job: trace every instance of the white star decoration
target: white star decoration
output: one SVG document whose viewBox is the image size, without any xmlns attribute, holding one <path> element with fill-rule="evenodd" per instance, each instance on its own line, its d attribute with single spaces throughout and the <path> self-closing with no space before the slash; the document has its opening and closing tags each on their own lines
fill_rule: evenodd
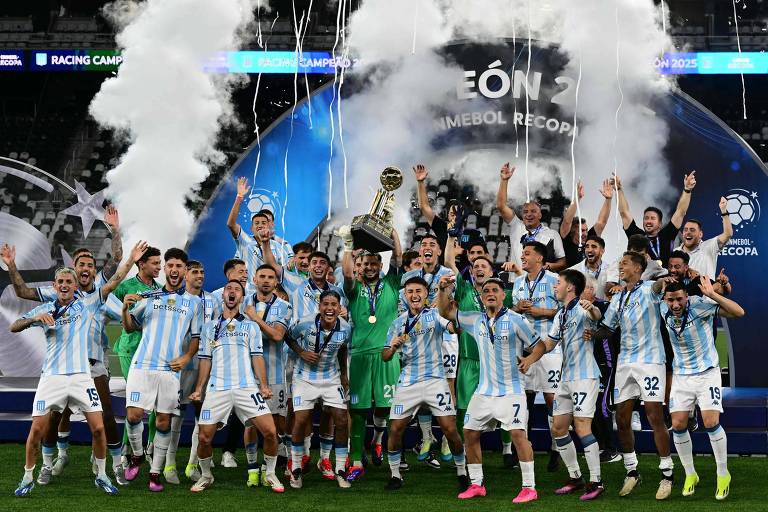
<svg viewBox="0 0 768 512">
<path fill-rule="evenodd" d="M 60 213 L 68 215 L 79 216 L 81 219 L 83 230 L 83 238 L 86 239 L 95 220 L 104 218 L 105 212 L 103 205 L 106 188 L 92 195 L 88 193 L 81 183 L 75 181 L 76 190 L 78 202 Z"/>
</svg>

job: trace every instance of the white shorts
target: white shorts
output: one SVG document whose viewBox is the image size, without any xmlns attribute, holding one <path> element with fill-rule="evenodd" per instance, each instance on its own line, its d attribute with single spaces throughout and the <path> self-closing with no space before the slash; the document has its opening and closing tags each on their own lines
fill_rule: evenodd
<svg viewBox="0 0 768 512">
<path fill-rule="evenodd" d="M 333 381 L 312 383 L 300 378 L 294 377 L 292 385 L 293 389 L 292 403 L 295 411 L 308 410 L 313 409 L 316 403 L 321 401 L 324 406 L 337 408 L 347 410 L 346 402 L 347 398 L 346 394 L 338 378 Z"/>
<path fill-rule="evenodd" d="M 94 361 L 90 366 L 90 373 L 92 380 L 101 377 L 108 377 L 109 379 L 110 374 L 108 369 L 104 362 L 100 361 Z"/>
<path fill-rule="evenodd" d="M 179 400 L 180 404 L 187 404 L 192 403 L 188 396 L 195 391 L 198 375 L 198 369 L 185 369 L 180 371 L 179 381 L 180 391 L 180 396 Z"/>
<path fill-rule="evenodd" d="M 720 367 L 715 367 L 695 375 L 681 375 L 673 374 L 671 388 L 669 407 L 670 412 L 692 411 L 697 404 L 701 410 L 716 410 L 723 413 L 721 387 L 722 381 Z"/>
<path fill-rule="evenodd" d="M 446 379 L 455 379 L 457 375 L 457 365 L 459 348 L 457 334 L 448 334 L 446 330 L 446 335 L 444 335 L 442 344 L 443 364 Z"/>
<path fill-rule="evenodd" d="M 561 376 L 562 360 L 562 354 L 558 353 L 545 353 L 542 358 L 531 366 L 525 378 L 525 390 L 532 391 L 557 394 L 558 389 Z"/>
<path fill-rule="evenodd" d="M 616 404 L 632 399 L 638 398 L 646 402 L 664 402 L 666 381 L 666 368 L 664 364 L 642 363 L 618 363 L 616 373 L 614 395 Z"/>
<path fill-rule="evenodd" d="M 560 382 L 560 386 L 553 402 L 553 416 L 571 414 L 575 417 L 593 418 L 596 408 L 596 401 L 600 386 L 599 379 L 583 379 L 565 382 Z"/>
<path fill-rule="evenodd" d="M 154 411 L 168 414 L 179 415 L 180 389 L 179 375 L 175 372 L 160 370 L 151 370 L 132 368 L 129 372 L 126 384 L 126 407 L 137 407 L 147 411 Z"/>
<path fill-rule="evenodd" d="M 284 417 L 287 417 L 287 395 L 284 384 L 274 384 L 269 386 L 272 392 L 272 397 L 267 400 L 267 404 L 272 414 L 277 414 Z"/>
<path fill-rule="evenodd" d="M 83 413 L 101 412 L 102 408 L 100 399 L 92 378 L 87 374 L 82 374 L 42 376 L 40 380 L 34 398 L 32 416 L 42 416 L 51 411 L 62 411 L 68 407 L 74 411 L 79 411 Z"/>
<path fill-rule="evenodd" d="M 528 415 L 526 397 L 524 393 L 496 397 L 474 394 L 470 400 L 464 420 L 464 428 L 481 432 L 494 430 L 500 425 L 503 430 L 527 429 Z"/>
<path fill-rule="evenodd" d="M 249 425 L 249 419 L 264 415 L 272 415 L 267 402 L 262 396 L 258 388 L 254 387 L 239 388 L 223 391 L 216 391 L 208 388 L 200 413 L 199 424 L 204 425 L 227 423 L 230 414 L 233 410 L 243 425 Z"/>
<path fill-rule="evenodd" d="M 428 379 L 408 386 L 398 385 L 395 390 L 390 413 L 390 419 L 401 419 L 413 417 L 422 406 L 429 407 L 433 416 L 452 416 L 456 414 L 448 384 L 445 379 Z"/>
</svg>

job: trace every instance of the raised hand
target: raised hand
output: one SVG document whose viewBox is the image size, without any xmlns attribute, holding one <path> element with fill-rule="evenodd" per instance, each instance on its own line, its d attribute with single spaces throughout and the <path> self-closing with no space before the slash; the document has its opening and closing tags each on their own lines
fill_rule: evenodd
<svg viewBox="0 0 768 512">
<path fill-rule="evenodd" d="M 691 171 L 690 173 L 685 175 L 684 180 L 684 189 L 689 191 L 693 189 L 696 185 L 696 179 L 695 175 L 696 171 Z"/>
<path fill-rule="evenodd" d="M 727 201 L 725 197 L 721 197 L 719 201 L 719 205 L 720 211 L 723 214 L 727 213 Z"/>
<path fill-rule="evenodd" d="M 612 199 L 614 192 L 614 185 L 610 179 L 605 179 L 607 180 L 603 180 L 601 188 L 599 190 L 600 194 L 606 199 Z"/>
<path fill-rule="evenodd" d="M 618 175 L 614 172 L 609 180 L 611 185 L 612 186 L 617 190 L 622 190 L 622 184 L 621 180 Z"/>
<path fill-rule="evenodd" d="M 415 177 L 418 182 L 424 181 L 428 176 L 428 171 L 426 167 L 422 164 L 418 164 L 412 168 L 414 172 Z"/>
<path fill-rule="evenodd" d="M 584 188 L 583 184 L 579 181 L 577 184 L 577 189 L 578 199 L 581 200 L 583 199 L 584 195 Z"/>
<path fill-rule="evenodd" d="M 699 287 L 704 295 L 711 298 L 715 293 L 713 286 L 710 280 L 707 276 L 702 275 L 700 279 Z"/>
<path fill-rule="evenodd" d="M 724 288 L 729 284 L 729 277 L 724 273 L 725 269 L 723 267 L 717 277 L 716 281 Z"/>
<path fill-rule="evenodd" d="M 501 265 L 502 270 L 518 275 L 522 273 L 522 272 L 519 266 L 514 262 L 506 262 Z"/>
<path fill-rule="evenodd" d="M 239 177 L 237 183 L 237 195 L 240 199 L 244 198 L 250 189 L 250 187 L 248 184 L 248 179 L 244 177 Z"/>
<path fill-rule="evenodd" d="M 105 215 L 103 220 L 109 227 L 113 232 L 119 228 L 119 219 L 118 210 L 111 204 L 106 207 Z"/>
<path fill-rule="evenodd" d="M 130 256 L 133 262 L 139 261 L 144 254 L 147 250 L 149 246 L 147 242 L 143 241 L 139 241 L 133 248 Z"/>
<path fill-rule="evenodd" d="M 509 162 L 507 162 L 501 167 L 500 174 L 501 179 L 506 181 L 510 179 L 513 175 L 515 171 L 515 167 L 510 167 Z"/>
<path fill-rule="evenodd" d="M 0 248 L 0 257 L 6 266 L 10 266 L 15 260 L 16 250 L 14 245 L 3 244 L 2 248 Z"/>
<path fill-rule="evenodd" d="M 456 278 L 455 276 L 451 274 L 452 275 L 444 275 L 440 280 L 438 284 L 439 290 L 443 290 L 455 284 Z"/>
</svg>

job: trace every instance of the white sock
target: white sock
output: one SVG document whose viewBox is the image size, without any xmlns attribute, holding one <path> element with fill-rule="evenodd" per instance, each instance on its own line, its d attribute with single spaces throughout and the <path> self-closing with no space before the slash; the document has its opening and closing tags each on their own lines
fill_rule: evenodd
<svg viewBox="0 0 768 512">
<path fill-rule="evenodd" d="M 717 476 L 724 476 L 728 474 L 727 463 L 727 437 L 725 432 L 719 423 L 717 425 L 707 430 L 715 459 L 717 467 Z"/>
<path fill-rule="evenodd" d="M 58 455 L 60 457 L 66 456 L 69 445 L 69 440 L 70 432 L 63 432 L 59 431 L 57 435 L 57 439 Z"/>
<path fill-rule="evenodd" d="M 273 456 L 267 455 L 265 453 L 264 458 L 266 469 L 266 473 L 269 474 L 274 474 L 275 472 L 276 464 L 277 460 L 277 456 Z"/>
<path fill-rule="evenodd" d="M 431 442 L 431 438 L 432 432 L 431 428 L 432 426 L 432 418 L 431 414 L 420 414 L 417 416 L 419 425 L 422 435 L 422 440 L 427 442 Z"/>
<path fill-rule="evenodd" d="M 57 451 L 54 445 L 48 446 L 44 444 L 42 446 L 42 452 L 43 466 L 50 468 L 53 466 L 54 454 Z"/>
<path fill-rule="evenodd" d="M 162 472 L 165 462 L 168 448 L 171 436 L 170 431 L 162 431 L 157 428 L 153 444 L 154 448 L 150 473 L 158 473 Z"/>
<path fill-rule="evenodd" d="M 664 477 L 671 478 L 673 475 L 673 471 L 674 465 L 673 460 L 671 456 L 664 457 L 660 457 L 659 469 L 660 469 Z"/>
<path fill-rule="evenodd" d="M 291 454 L 292 466 L 292 470 L 294 471 L 302 468 L 302 460 L 304 453 L 304 443 L 293 443 L 292 448 Z"/>
<path fill-rule="evenodd" d="M 400 451 L 387 451 L 388 461 L 391 473 L 391 476 L 400 479 L 402 479 L 400 471 L 401 453 Z"/>
<path fill-rule="evenodd" d="M 335 446 L 335 470 L 337 474 L 345 471 L 347 457 L 349 452 L 347 443 L 337 443 Z"/>
<path fill-rule="evenodd" d="M 108 451 L 111 457 L 112 461 L 112 469 L 118 468 L 122 463 L 122 459 L 121 461 L 122 456 L 121 451 L 122 453 L 122 443 L 118 442 L 113 445 L 108 444 Z"/>
<path fill-rule="evenodd" d="M 378 417 L 374 415 L 373 418 L 374 429 L 373 444 L 382 444 L 383 435 L 386 430 L 387 423 L 387 419 L 382 417 Z"/>
<path fill-rule="evenodd" d="M 310 436 L 305 437 L 304 442 L 304 453 L 308 455 L 311 453 L 312 434 L 308 435 Z"/>
<path fill-rule="evenodd" d="M 104 458 L 98 458 L 94 457 L 94 461 L 97 467 L 97 478 L 100 477 L 105 477 L 106 475 L 106 459 Z"/>
<path fill-rule="evenodd" d="M 535 488 L 535 487 L 534 461 L 526 462 L 520 461 L 520 465 L 522 476 L 522 487 Z"/>
<path fill-rule="evenodd" d="M 502 442 L 502 454 L 504 455 L 508 454 L 512 454 L 512 442 Z"/>
<path fill-rule="evenodd" d="M 211 471 L 212 463 L 212 457 L 205 458 L 200 458 L 199 463 L 202 476 L 206 478 L 212 478 L 213 476 Z"/>
<path fill-rule="evenodd" d="M 34 465 L 30 468 L 24 467 L 24 475 L 23 480 L 27 482 L 32 481 L 34 478 L 34 470 L 36 466 Z"/>
<path fill-rule="evenodd" d="M 465 452 L 462 450 L 460 454 L 454 454 L 453 459 L 456 466 L 457 472 L 457 476 L 463 476 L 467 474 L 466 461 Z"/>
<path fill-rule="evenodd" d="M 692 443 L 689 431 L 685 428 L 681 430 L 673 430 L 673 440 L 678 456 L 687 476 L 696 473 L 694 465 L 692 447 Z"/>
<path fill-rule="evenodd" d="M 623 462 L 626 470 L 628 472 L 632 471 L 637 469 L 638 463 L 636 454 L 633 450 L 632 452 L 622 453 Z"/>
<path fill-rule="evenodd" d="M 330 458 L 330 454 L 333 448 L 334 439 L 333 436 L 322 434 L 320 436 L 320 456 L 321 460 Z"/>
<path fill-rule="evenodd" d="M 590 482 L 601 482 L 600 454 L 600 450 L 598 442 L 592 433 L 591 433 L 581 438 L 581 440 L 590 474 Z"/>
<path fill-rule="evenodd" d="M 571 478 L 581 478 L 581 472 L 579 467 L 575 445 L 569 433 L 564 436 L 555 439 L 557 449 L 568 470 L 569 474 Z"/>
<path fill-rule="evenodd" d="M 470 481 L 472 485 L 476 485 L 483 486 L 483 473 L 482 464 L 467 464 L 467 468 L 469 475 Z"/>
<path fill-rule="evenodd" d="M 191 443 L 191 449 L 189 458 L 188 465 L 194 465 L 198 463 L 198 458 L 197 451 L 199 440 L 199 426 L 197 420 L 195 420 L 195 426 L 192 434 Z"/>
<path fill-rule="evenodd" d="M 169 443 L 166 455 L 165 464 L 166 467 L 171 466 L 176 466 L 176 455 L 180 438 L 181 430 L 183 422 L 183 417 L 180 415 L 171 417 L 171 427 Z"/>
<path fill-rule="evenodd" d="M 139 421 L 138 423 L 134 424 L 127 420 L 128 438 L 131 448 L 133 456 L 141 456 L 143 453 L 143 443 L 142 439 L 144 427 L 143 421 Z"/>
</svg>

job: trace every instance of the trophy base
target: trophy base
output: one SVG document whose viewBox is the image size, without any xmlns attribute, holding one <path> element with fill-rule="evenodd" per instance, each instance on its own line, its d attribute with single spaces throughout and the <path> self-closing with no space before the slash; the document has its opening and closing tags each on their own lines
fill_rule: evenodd
<svg viewBox="0 0 768 512">
<path fill-rule="evenodd" d="M 394 246 L 394 242 L 390 234 L 392 228 L 375 217 L 368 214 L 354 217 L 351 226 L 351 230 L 355 247 L 364 249 L 372 253 L 384 252 L 393 250 Z"/>
</svg>

